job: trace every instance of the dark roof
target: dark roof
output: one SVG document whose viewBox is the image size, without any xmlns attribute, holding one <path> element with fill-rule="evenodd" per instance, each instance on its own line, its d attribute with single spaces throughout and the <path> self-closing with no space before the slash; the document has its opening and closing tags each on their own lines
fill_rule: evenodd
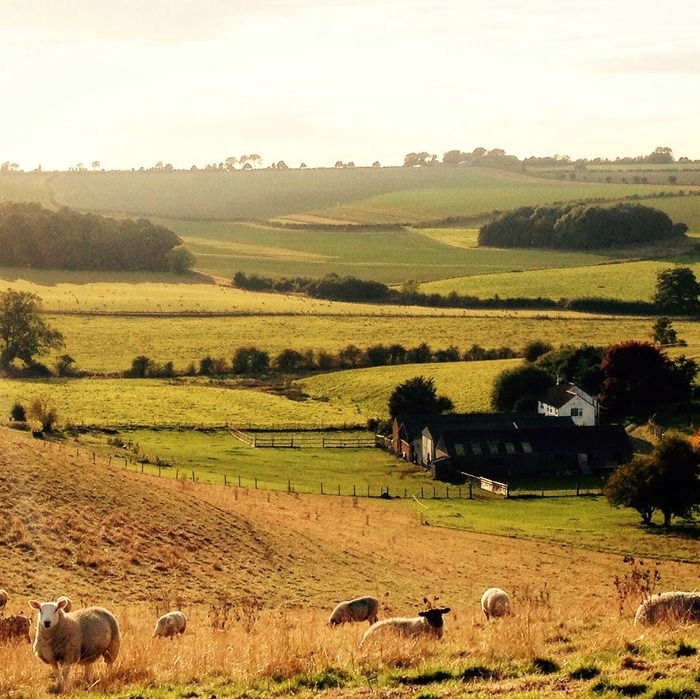
<svg viewBox="0 0 700 699">
<path fill-rule="evenodd" d="M 539 400 L 543 403 L 557 408 L 561 407 L 570 401 L 575 397 L 578 396 L 590 403 L 594 400 L 584 391 L 573 384 L 563 381 L 558 384 L 549 388 Z"/>
<path fill-rule="evenodd" d="M 440 443 L 447 453 L 454 456 L 473 455 L 472 445 L 476 445 L 482 454 L 505 454 L 524 453 L 530 450 L 537 453 L 550 452 L 620 452 L 625 453 L 631 451 L 631 442 L 623 427 L 619 425 L 591 426 L 577 426 L 555 425 L 554 420 L 549 417 L 551 429 L 531 428 L 517 428 L 494 430 L 472 429 L 443 431 Z M 464 449 L 468 444 L 470 449 Z"/>
<path fill-rule="evenodd" d="M 556 426 L 573 426 L 574 422 L 570 416 L 554 417 L 528 412 L 519 413 L 467 413 L 461 414 L 451 413 L 440 415 L 400 415 L 395 418 L 399 426 L 399 432 L 407 441 L 411 441 L 426 429 L 435 437 L 448 430 L 492 430 L 538 428 L 550 429 Z"/>
</svg>

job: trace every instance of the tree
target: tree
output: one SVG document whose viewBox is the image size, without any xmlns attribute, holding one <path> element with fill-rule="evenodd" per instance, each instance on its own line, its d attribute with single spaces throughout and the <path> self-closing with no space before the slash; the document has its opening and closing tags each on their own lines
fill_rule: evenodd
<svg viewBox="0 0 700 699">
<path fill-rule="evenodd" d="M 611 474 L 603 488 L 603 493 L 611 506 L 632 508 L 639 513 L 643 524 L 647 525 L 651 523 L 653 514 L 656 508 L 654 501 L 654 483 L 658 468 L 656 463 L 650 455 L 637 454 L 628 462 L 621 465 Z"/>
<path fill-rule="evenodd" d="M 15 359 L 20 360 L 27 366 L 32 366 L 35 357 L 50 349 L 63 347 L 64 341 L 62 334 L 48 325 L 42 316 L 41 299 L 33 293 L 8 289 L 0 295 L 0 369 L 7 370 Z"/>
<path fill-rule="evenodd" d="M 547 389 L 554 385 L 554 379 L 545 371 L 533 365 L 528 364 L 503 371 L 496 379 L 493 386 L 491 398 L 492 407 L 498 411 L 536 410 L 537 399 L 545 393 Z"/>
<path fill-rule="evenodd" d="M 28 416 L 41 424 L 41 428 L 43 432 L 48 433 L 52 432 L 57 419 L 57 411 L 55 407 L 47 396 L 40 396 L 33 400 L 28 411 Z"/>
<path fill-rule="evenodd" d="M 647 342 L 628 341 L 611 346 L 606 352 L 601 363 L 603 378 L 602 387 L 599 397 L 601 404 L 616 416 L 644 416 L 654 414 L 663 404 L 676 400 L 688 398 L 698 368 L 694 361 L 681 356 L 672 362 L 661 349 Z"/>
<path fill-rule="evenodd" d="M 657 507 L 663 514 L 665 527 L 670 527 L 673 516 L 687 518 L 700 503 L 700 457 L 693 449 L 689 441 L 678 435 L 664 438 L 654 451 L 658 469 L 654 485 L 654 500 Z"/>
<path fill-rule="evenodd" d="M 196 260 L 194 255 L 188 248 L 183 245 L 177 245 L 167 252 L 165 256 L 168 268 L 172 272 L 179 275 L 183 275 L 191 270 Z"/>
<path fill-rule="evenodd" d="M 388 403 L 389 413 L 392 418 L 400 414 L 425 415 L 437 415 L 452 410 L 454 406 L 451 400 L 445 396 L 438 395 L 432 378 L 426 378 L 422 376 L 417 376 L 396 386 L 390 396 Z"/>
<path fill-rule="evenodd" d="M 657 275 L 656 290 L 654 302 L 662 312 L 689 315 L 697 314 L 700 309 L 700 286 L 691 268 L 682 266 L 678 266 L 661 271 Z"/>
<path fill-rule="evenodd" d="M 532 340 L 526 344 L 523 350 L 523 356 L 526 361 L 531 363 L 536 361 L 541 356 L 553 350 L 551 343 L 541 340 Z"/>
<path fill-rule="evenodd" d="M 653 328 L 653 338 L 654 342 L 662 346 L 675 345 L 678 341 L 677 334 L 670 319 L 666 316 L 662 316 L 655 321 Z"/>
</svg>

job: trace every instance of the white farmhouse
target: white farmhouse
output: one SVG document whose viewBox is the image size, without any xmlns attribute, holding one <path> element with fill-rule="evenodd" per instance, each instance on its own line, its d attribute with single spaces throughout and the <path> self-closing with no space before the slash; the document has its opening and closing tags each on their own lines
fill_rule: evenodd
<svg viewBox="0 0 700 699">
<path fill-rule="evenodd" d="M 538 401 L 538 413 L 546 416 L 561 417 L 570 417 L 577 426 L 596 426 L 599 421 L 600 406 L 597 400 L 578 387 L 570 383 L 562 381 L 547 391 Z"/>
</svg>

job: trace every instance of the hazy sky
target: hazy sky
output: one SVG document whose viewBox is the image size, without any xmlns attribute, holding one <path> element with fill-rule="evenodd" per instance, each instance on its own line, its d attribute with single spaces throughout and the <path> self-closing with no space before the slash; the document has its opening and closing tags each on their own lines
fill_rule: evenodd
<svg viewBox="0 0 700 699">
<path fill-rule="evenodd" d="M 259 153 L 264 165 L 283 159 L 289 166 L 331 166 L 338 160 L 400 166 L 406 153 L 423 150 L 441 156 L 450 149 L 501 148 L 518 157 L 564 154 L 575 157 L 646 155 L 659 146 L 671 146 L 675 155 L 700 159 L 700 0 L 347 0 L 0 0 L 0 161 L 17 162 L 22 169 L 62 169 L 99 160 L 104 169 L 150 167 L 160 160 L 179 168 L 200 167 L 244 154 Z"/>
</svg>

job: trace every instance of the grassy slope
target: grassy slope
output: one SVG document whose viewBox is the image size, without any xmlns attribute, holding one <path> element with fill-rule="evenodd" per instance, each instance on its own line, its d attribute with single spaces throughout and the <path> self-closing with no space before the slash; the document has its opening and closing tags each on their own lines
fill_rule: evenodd
<svg viewBox="0 0 700 699">
<path fill-rule="evenodd" d="M 620 622 L 613 578 L 629 576 L 621 557 L 568 546 L 425 526 L 416 507 L 404 502 L 294 495 L 200 485 L 165 478 L 159 481 L 119 469 L 74 448 L 40 443 L 25 435 L 0 428 L 0 542 L 3 548 L 3 586 L 11 592 L 10 613 L 26 610 L 26 597 L 48 598 L 66 592 L 79 604 L 102 603 L 116 611 L 125 631 L 119 663 L 95 691 L 167 696 L 200 691 L 238 697 L 255 687 L 256 695 L 324 696 L 327 685 L 294 688 L 274 684 L 300 675 L 311 679 L 331 670 L 353 679 L 347 689 L 328 690 L 328 697 L 353 697 L 368 681 L 386 688 L 395 697 L 413 696 L 422 683 L 418 675 L 441 669 L 446 677 L 472 666 L 486 666 L 502 675 L 476 687 L 511 698 L 536 689 L 536 696 L 586 696 L 592 684 L 573 681 L 567 672 L 583 664 L 599 668 L 607 683 L 622 684 L 632 679 L 623 668 L 633 643 L 638 664 L 633 680 L 654 687 L 661 677 L 647 672 L 650 660 L 666 682 L 688 682 L 700 669 L 696 657 L 674 658 L 679 637 L 649 632 L 643 642 L 629 622 L 630 606 Z M 382 599 L 382 616 L 417 609 L 425 596 L 452 607 L 443 643 L 396 654 L 388 645 L 380 655 L 357 649 L 358 628 L 348 628 L 329 635 L 322 622 L 334 604 L 343 596 L 370 592 Z M 23 686 L 32 696 L 43 697 L 48 675 L 26 646 L 0 648 L 0 691 Z M 174 604 L 186 610 L 192 623 L 186 636 L 164 654 L 177 662 L 161 662 L 164 650 L 146 641 L 158 610 Z M 506 628 L 498 624 L 485 627 L 479 618 L 478 601 L 481 591 L 495 582 L 513 591 L 521 614 Z M 698 565 L 666 561 L 658 568 L 665 586 L 687 588 L 697 582 Z M 549 657 L 561 667 L 549 681 L 523 666 L 535 657 Z M 444 679 L 434 686 L 445 697 L 463 696 L 467 686 Z M 229 632 L 214 631 L 210 624 L 230 606 Z M 274 612 L 260 629 L 251 614 L 259 605 Z M 682 632 L 686 645 L 697 647 L 700 637 L 691 628 Z M 265 637 L 275 650 L 269 659 L 260 644 Z M 247 616 L 253 630 L 233 634 Z M 311 624 L 315 643 L 298 635 Z M 229 649 L 219 657 L 219 638 Z M 206 647 L 209 661 L 202 664 L 202 647 Z"/>
</svg>

